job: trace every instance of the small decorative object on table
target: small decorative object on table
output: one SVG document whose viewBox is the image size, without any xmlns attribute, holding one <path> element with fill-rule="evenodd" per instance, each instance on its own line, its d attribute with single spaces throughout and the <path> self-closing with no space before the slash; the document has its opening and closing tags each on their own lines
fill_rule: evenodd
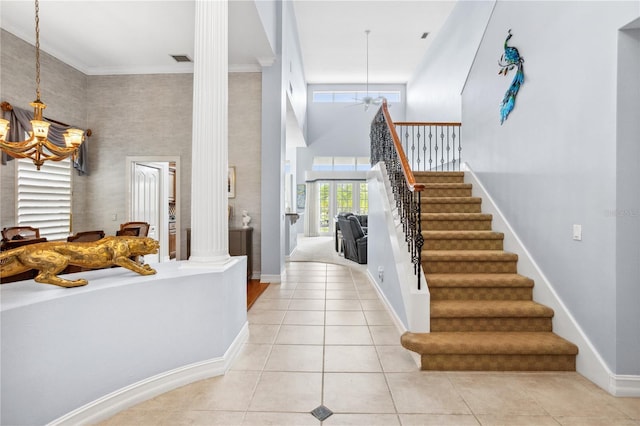
<svg viewBox="0 0 640 426">
<path fill-rule="evenodd" d="M 242 209 L 242 220 L 243 228 L 248 228 L 251 220 L 251 218 L 248 214 L 247 210 Z"/>
</svg>

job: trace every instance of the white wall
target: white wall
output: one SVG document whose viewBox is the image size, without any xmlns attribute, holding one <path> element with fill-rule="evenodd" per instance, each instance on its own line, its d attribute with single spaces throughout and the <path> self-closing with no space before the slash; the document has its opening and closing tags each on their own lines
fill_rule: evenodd
<svg viewBox="0 0 640 426">
<path fill-rule="evenodd" d="M 272 66 L 263 68 L 262 78 L 263 95 L 262 114 L 262 178 L 261 182 L 262 202 L 262 279 L 266 281 L 278 282 L 284 269 L 285 250 L 284 181 L 284 172 L 286 153 L 286 104 L 288 96 L 300 126 L 305 127 L 305 112 L 302 106 L 306 104 L 306 94 L 303 88 L 305 81 L 293 7 L 290 2 L 277 3 L 277 26 L 278 38 L 275 61 Z"/>
<path fill-rule="evenodd" d="M 461 118 L 461 93 L 476 52 L 488 20 L 495 4 L 495 0 L 488 1 L 459 1 L 454 8 L 407 85 L 407 121 L 452 121 L 459 122 Z"/>
<path fill-rule="evenodd" d="M 638 182 L 617 182 L 616 147 L 616 88 L 618 29 L 639 16 L 638 2 L 517 2 L 499 1 L 496 5 L 466 84 L 462 97 L 462 117 L 465 141 L 464 156 L 482 181 L 563 301 L 612 371 L 619 374 L 637 374 L 637 355 L 636 366 L 617 364 L 618 354 L 627 353 L 638 347 L 616 340 L 618 298 L 616 276 L 616 218 L 609 213 L 617 207 L 616 187 L 625 188 Z M 506 78 L 497 74 L 499 60 L 508 29 L 512 29 L 513 37 L 510 42 L 524 58 L 525 81 L 518 96 L 515 108 L 503 126 L 499 121 L 498 106 L 513 77 L 513 72 Z M 582 224 L 583 241 L 572 241 L 572 224 Z M 637 314 L 637 305 L 629 310 Z"/>
<path fill-rule="evenodd" d="M 272 50 L 275 52 L 277 44 L 277 21 L 278 23 L 277 13 L 276 0 L 255 0 L 255 5 L 266 35 Z"/>
<path fill-rule="evenodd" d="M 616 210 L 610 214 L 615 217 L 617 244 L 616 248 L 617 314 L 616 338 L 620 349 L 616 355 L 617 370 L 627 374 L 640 375 L 640 310 L 637 305 L 640 300 L 640 287 L 638 283 L 640 274 L 640 191 L 637 185 L 640 180 L 640 122 L 640 57 L 640 18 L 631 26 L 636 29 L 623 30 L 619 34 L 618 65 L 618 82 L 617 161 Z"/>
<path fill-rule="evenodd" d="M 283 45 L 283 71 L 286 81 L 285 89 L 287 93 L 290 104 L 303 136 L 306 135 L 307 121 L 307 86 L 304 71 L 304 67 L 299 39 L 295 14 L 294 9 L 291 2 L 285 2 L 283 19 L 285 20 Z"/>
<path fill-rule="evenodd" d="M 183 268 L 177 262 L 157 264 L 157 275 L 141 276 L 123 268 L 95 270 L 82 273 L 90 282 L 87 286 L 67 289 L 30 280 L 0 285 L 1 313 L 0 320 L 2 337 L 1 358 L 2 380 L 1 387 L 2 425 L 44 425 L 80 408 L 99 416 L 115 412 L 182 385 L 224 373 L 230 364 L 230 349 L 246 325 L 246 292 L 243 284 L 246 268 L 246 258 L 236 258 L 218 271 Z M 72 416 L 66 424 L 95 424 L 97 422 Z"/>
</svg>

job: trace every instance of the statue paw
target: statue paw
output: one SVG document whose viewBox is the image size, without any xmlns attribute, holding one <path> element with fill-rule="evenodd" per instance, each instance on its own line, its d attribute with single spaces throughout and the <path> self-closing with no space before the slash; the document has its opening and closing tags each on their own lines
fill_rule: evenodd
<svg viewBox="0 0 640 426">
<path fill-rule="evenodd" d="M 70 280 L 63 279 L 57 276 L 53 275 L 48 275 L 39 275 L 34 278 L 35 281 L 40 283 L 57 285 L 61 287 L 70 288 L 83 286 L 88 284 L 88 281 L 86 279 Z"/>
<path fill-rule="evenodd" d="M 66 285 L 64 285 L 64 286 L 69 288 L 83 286 L 88 284 L 88 280 L 84 279 L 79 279 L 77 280 L 71 280 L 73 281 L 66 280 L 70 283 Z"/>
</svg>

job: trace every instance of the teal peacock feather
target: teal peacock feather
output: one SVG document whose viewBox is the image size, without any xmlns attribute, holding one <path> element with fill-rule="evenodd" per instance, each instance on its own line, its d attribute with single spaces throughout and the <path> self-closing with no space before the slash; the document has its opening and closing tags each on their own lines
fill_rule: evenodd
<svg viewBox="0 0 640 426">
<path fill-rule="evenodd" d="M 524 75 L 523 66 L 524 60 L 520 55 L 516 47 L 508 46 L 508 43 L 512 36 L 510 29 L 504 43 L 504 52 L 498 63 L 501 68 L 498 74 L 507 75 L 508 71 L 517 68 L 516 74 L 500 105 L 500 110 L 501 124 L 505 121 L 515 106 L 515 100 L 521 85 L 524 83 Z"/>
</svg>

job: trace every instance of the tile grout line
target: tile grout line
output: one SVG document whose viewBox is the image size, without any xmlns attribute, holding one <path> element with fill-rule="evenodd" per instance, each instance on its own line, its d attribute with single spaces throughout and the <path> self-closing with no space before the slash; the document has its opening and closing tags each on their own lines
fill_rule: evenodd
<svg viewBox="0 0 640 426">
<path fill-rule="evenodd" d="M 270 345 L 265 361 L 258 375 L 256 382 L 254 386 L 245 411 L 244 412 L 242 420 L 242 424 L 244 424 L 247 416 L 250 411 L 250 407 L 255 397 L 258 386 L 262 378 L 265 371 L 266 365 L 268 362 L 274 347 L 276 343 L 277 337 L 279 335 L 286 313 L 285 314 L 280 321 L 274 338 Z M 287 306 L 287 310 L 288 312 L 288 307 L 291 301 L 289 297 L 289 303 Z M 296 285 L 297 288 L 297 282 Z"/>
</svg>

